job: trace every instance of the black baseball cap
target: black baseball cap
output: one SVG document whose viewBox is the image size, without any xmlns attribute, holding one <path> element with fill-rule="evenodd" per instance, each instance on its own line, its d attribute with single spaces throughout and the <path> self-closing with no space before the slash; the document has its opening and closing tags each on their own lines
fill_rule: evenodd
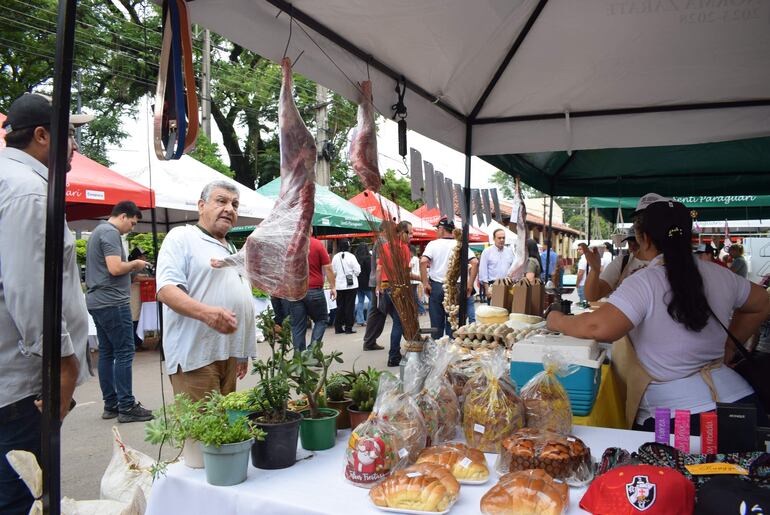
<svg viewBox="0 0 770 515">
<path fill-rule="evenodd" d="M 7 134 L 17 130 L 40 126 L 50 126 L 52 118 L 53 110 L 51 99 L 44 95 L 36 93 L 26 93 L 15 100 L 8 109 L 7 117 L 3 125 Z M 70 114 L 69 123 L 77 127 L 94 120 L 94 115 L 82 114 Z"/>
<path fill-rule="evenodd" d="M 646 221 L 645 226 L 645 231 L 649 233 L 654 239 L 660 241 L 666 239 L 684 239 L 689 242 L 692 235 L 692 218 L 689 209 L 679 202 L 671 200 L 654 202 L 649 205 L 643 210 Z"/>
<path fill-rule="evenodd" d="M 438 222 L 436 226 L 436 228 L 442 227 L 443 228 L 449 231 L 453 231 L 455 228 L 454 222 L 453 221 L 448 219 L 446 216 L 442 216 Z"/>
</svg>

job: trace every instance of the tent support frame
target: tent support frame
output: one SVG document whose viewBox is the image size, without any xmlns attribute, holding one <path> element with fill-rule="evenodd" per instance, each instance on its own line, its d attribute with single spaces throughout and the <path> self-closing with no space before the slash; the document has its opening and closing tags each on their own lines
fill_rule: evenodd
<svg viewBox="0 0 770 515">
<path fill-rule="evenodd" d="M 471 156 L 473 128 L 473 124 L 467 121 L 466 126 L 465 157 L 465 182 L 463 192 L 465 199 L 464 206 L 465 212 L 463 217 L 462 234 L 462 241 L 460 253 L 460 281 L 459 304 L 459 311 L 458 320 L 460 325 L 466 325 L 467 313 L 468 259 L 469 235 L 471 192 Z"/>
</svg>

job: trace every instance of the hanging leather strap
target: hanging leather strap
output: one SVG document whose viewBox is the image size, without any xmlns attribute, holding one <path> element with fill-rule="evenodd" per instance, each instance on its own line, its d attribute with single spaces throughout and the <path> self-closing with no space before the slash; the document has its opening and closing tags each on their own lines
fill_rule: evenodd
<svg viewBox="0 0 770 515">
<path fill-rule="evenodd" d="M 168 158 L 164 149 L 162 137 L 163 136 L 165 108 L 165 100 L 168 72 L 169 59 L 171 51 L 171 19 L 167 16 L 164 27 L 159 65 L 159 74 L 156 88 L 155 103 L 155 109 L 153 118 L 154 146 L 156 157 L 161 160 L 166 160 Z"/>
<path fill-rule="evenodd" d="M 182 62 L 184 81 L 184 86 L 186 101 L 186 111 L 188 126 L 184 142 L 184 152 L 188 152 L 193 149 L 199 133 L 198 102 L 192 56 L 193 55 L 192 42 L 192 33 L 187 8 L 186 0 L 176 0 L 177 7 L 180 21 L 179 25 L 182 48 Z"/>
</svg>

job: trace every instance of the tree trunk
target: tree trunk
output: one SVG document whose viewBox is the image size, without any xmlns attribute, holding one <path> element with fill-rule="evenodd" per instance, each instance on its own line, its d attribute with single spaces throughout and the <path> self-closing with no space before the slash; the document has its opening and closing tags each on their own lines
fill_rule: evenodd
<svg viewBox="0 0 770 515">
<path fill-rule="evenodd" d="M 234 126 L 236 115 L 236 108 L 231 108 L 230 112 L 226 115 L 222 112 L 218 103 L 212 99 L 211 106 L 213 117 L 223 137 L 223 143 L 228 153 L 230 160 L 230 167 L 234 172 L 236 181 L 250 188 L 254 189 L 255 183 L 255 176 L 253 168 L 246 154 L 241 147 Z"/>
</svg>

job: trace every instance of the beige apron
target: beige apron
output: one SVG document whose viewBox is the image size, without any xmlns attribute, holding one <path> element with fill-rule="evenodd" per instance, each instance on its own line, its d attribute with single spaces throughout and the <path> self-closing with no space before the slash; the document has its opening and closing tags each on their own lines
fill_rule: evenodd
<svg viewBox="0 0 770 515">
<path fill-rule="evenodd" d="M 618 380 L 619 395 L 621 399 L 625 398 L 625 419 L 628 430 L 633 426 L 642 397 L 651 382 L 663 382 L 656 379 L 648 373 L 639 360 L 629 336 L 625 336 L 613 343 L 611 354 L 611 365 Z M 718 395 L 711 375 L 711 371 L 721 367 L 723 363 L 722 359 L 717 359 L 708 363 L 698 371 L 709 388 L 712 400 L 718 403 Z"/>
</svg>

